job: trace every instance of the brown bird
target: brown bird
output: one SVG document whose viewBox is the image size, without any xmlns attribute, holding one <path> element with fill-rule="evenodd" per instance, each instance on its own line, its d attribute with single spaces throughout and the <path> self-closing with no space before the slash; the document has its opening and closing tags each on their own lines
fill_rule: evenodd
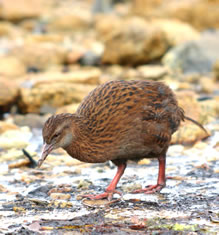
<svg viewBox="0 0 219 235">
<path fill-rule="evenodd" d="M 138 161 L 144 158 L 157 158 L 159 162 L 159 171 L 156 185 L 151 185 L 143 189 L 135 191 L 135 193 L 151 193 L 158 192 L 164 187 L 166 182 L 165 175 L 165 167 L 166 153 L 170 143 L 172 134 L 178 129 L 181 121 L 187 119 L 193 122 L 206 131 L 200 124 L 192 119 L 185 116 L 183 109 L 179 107 L 175 96 L 169 87 L 160 82 L 150 81 L 111 81 L 97 87 L 84 99 L 74 114 L 65 113 L 51 116 L 46 122 L 43 128 L 43 135 L 44 145 L 42 155 L 38 163 L 39 167 L 51 151 L 60 147 L 67 151 L 70 156 L 84 162 L 95 163 L 102 163 L 110 160 L 118 167 L 116 175 L 105 191 L 105 192 L 99 195 L 85 195 L 86 198 L 97 199 L 106 198 L 111 199 L 114 193 L 119 193 L 116 189 L 117 184 L 124 172 L 128 160 Z"/>
</svg>

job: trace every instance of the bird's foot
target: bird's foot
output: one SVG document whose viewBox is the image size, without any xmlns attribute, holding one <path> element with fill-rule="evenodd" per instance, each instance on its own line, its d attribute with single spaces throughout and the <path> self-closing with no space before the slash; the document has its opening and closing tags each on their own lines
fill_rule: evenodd
<svg viewBox="0 0 219 235">
<path fill-rule="evenodd" d="M 155 193 L 160 192 L 163 187 L 165 187 L 165 185 L 163 184 L 157 184 L 155 185 L 148 185 L 146 188 L 133 191 L 132 193 L 140 193 L 151 194 Z"/>
<path fill-rule="evenodd" d="M 110 201 L 112 200 L 113 196 L 113 194 L 120 194 L 118 195 L 122 196 L 122 193 L 116 190 L 109 190 L 111 191 L 107 191 L 101 194 L 95 195 L 90 194 L 80 195 L 84 198 L 88 198 L 92 200 L 107 199 Z"/>
</svg>

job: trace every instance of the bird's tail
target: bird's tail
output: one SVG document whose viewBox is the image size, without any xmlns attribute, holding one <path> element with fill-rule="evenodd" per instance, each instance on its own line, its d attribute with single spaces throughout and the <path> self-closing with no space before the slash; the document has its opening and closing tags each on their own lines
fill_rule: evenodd
<svg viewBox="0 0 219 235">
<path fill-rule="evenodd" d="M 205 128 L 202 126 L 204 125 L 202 125 L 198 122 L 191 118 L 186 116 L 184 116 L 185 119 L 189 121 L 190 121 L 198 126 L 209 136 L 209 134 Z"/>
</svg>

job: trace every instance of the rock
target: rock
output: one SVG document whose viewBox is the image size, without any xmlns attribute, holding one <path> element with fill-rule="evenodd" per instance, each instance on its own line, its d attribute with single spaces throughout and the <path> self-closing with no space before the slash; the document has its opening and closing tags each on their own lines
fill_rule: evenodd
<svg viewBox="0 0 219 235">
<path fill-rule="evenodd" d="M 207 74 L 212 71 L 213 66 L 219 58 L 217 51 L 219 50 L 219 41 L 218 39 L 219 35 L 219 31 L 217 32 L 207 33 L 203 34 L 199 40 L 187 42 L 173 48 L 164 56 L 162 60 L 163 64 L 175 71 L 182 72 L 186 74 L 192 74 L 196 73 L 201 74 Z"/>
<path fill-rule="evenodd" d="M 28 126 L 30 128 L 42 128 L 47 118 L 47 117 L 36 115 L 38 114 L 29 113 L 31 114 L 22 115 L 16 114 L 18 115 L 14 115 L 13 120 L 16 125 L 21 126 Z"/>
<path fill-rule="evenodd" d="M 219 118 L 219 96 L 218 96 L 211 99 L 199 102 L 201 109 L 201 114 L 200 119 L 201 123 L 209 123 L 213 121 L 215 121 L 215 119 Z"/>
<path fill-rule="evenodd" d="M 1 134 L 9 130 L 15 130 L 19 129 L 15 124 L 3 121 L 0 121 L 0 134 Z"/>
<path fill-rule="evenodd" d="M 89 189 L 89 186 L 92 185 L 92 182 L 88 180 L 84 179 L 80 180 L 80 181 L 77 186 L 77 188 L 82 190 Z"/>
<path fill-rule="evenodd" d="M 213 67 L 214 75 L 218 82 L 219 80 L 219 60 L 217 60 L 214 65 Z"/>
<path fill-rule="evenodd" d="M 212 94 L 218 91 L 219 91 L 219 83 L 216 83 L 211 77 L 203 76 L 205 77 L 200 77 L 199 79 L 200 91 L 205 94 Z"/>
<path fill-rule="evenodd" d="M 50 196 L 51 199 L 56 200 L 70 200 L 71 196 L 70 194 L 56 193 L 51 193 Z"/>
<path fill-rule="evenodd" d="M 219 9 L 218 5 L 219 1 L 217 0 L 210 1 L 204 0 L 196 0 L 192 1 L 184 0 L 179 1 L 175 0 L 174 1 L 164 0 L 163 1 L 157 0 L 138 0 L 132 1 L 132 5 L 130 8 L 133 13 L 144 16 L 154 18 L 165 18 L 178 19 L 182 21 L 186 22 L 192 25 L 199 30 L 202 30 L 212 28 L 219 28 Z M 211 12 L 211 14 L 206 14 L 206 12 Z"/>
<path fill-rule="evenodd" d="M 80 103 L 76 103 L 78 104 L 74 104 L 66 105 L 57 109 L 56 112 L 56 114 L 65 113 L 75 113 Z"/>
<path fill-rule="evenodd" d="M 0 35 L 1 37 L 5 37 L 12 38 L 12 39 L 18 37 L 23 36 L 24 32 L 18 27 L 17 27 L 14 25 L 12 23 L 3 21 L 4 22 L 0 22 Z"/>
<path fill-rule="evenodd" d="M 12 83 L 6 80 L 7 79 L 1 79 L 0 77 L 0 113 L 8 112 L 12 106 L 16 101 L 19 93 L 19 91 L 18 87 L 16 83 Z"/>
<path fill-rule="evenodd" d="M 156 25 L 162 29 L 166 35 L 168 41 L 171 46 L 175 46 L 187 41 L 196 40 L 200 38 L 200 33 L 194 28 L 190 25 L 184 22 L 178 20 L 168 19 L 156 19 L 152 21 L 154 25 Z"/>
<path fill-rule="evenodd" d="M 168 74 L 168 69 L 166 67 L 157 65 L 142 65 L 144 66 L 139 66 L 137 69 L 138 73 L 139 71 L 139 76 L 146 80 L 159 80 L 163 78 L 164 76 Z"/>
<path fill-rule="evenodd" d="M 66 73 L 48 74 L 44 74 L 33 76 L 31 80 L 27 80 L 22 86 L 21 91 L 21 98 L 18 104 L 21 112 L 24 113 L 30 113 L 28 112 L 38 113 L 43 106 L 50 106 L 55 108 L 74 103 L 79 103 L 90 91 L 94 89 L 99 82 L 100 71 L 97 69 L 84 69 L 86 70 L 71 72 L 73 73 Z"/>
<path fill-rule="evenodd" d="M 181 125 L 177 132 L 174 133 L 172 137 L 171 144 L 192 144 L 209 136 L 199 127 L 193 123 L 189 121 L 184 121 Z M 196 94 L 190 91 L 182 91 L 176 93 L 179 105 L 179 106 L 183 108 L 185 112 L 185 115 L 201 123 L 203 123 L 201 104 L 200 103 L 202 102 L 198 102 L 196 98 L 194 98 L 198 96 Z"/>
<path fill-rule="evenodd" d="M 26 68 L 24 64 L 19 59 L 14 56 L 1 56 L 0 59 L 0 75 L 3 76 L 12 78 L 12 77 L 16 78 L 25 74 L 26 72 Z"/>
<path fill-rule="evenodd" d="M 167 40 L 163 31 L 159 27 L 155 26 L 148 22 L 138 17 L 134 17 L 123 20 L 120 24 L 116 25 L 114 30 L 109 34 L 107 40 L 103 37 L 105 44 L 105 48 L 104 52 L 102 56 L 102 63 L 111 64 L 116 64 L 137 65 L 150 62 L 161 57 L 165 52 L 169 46 Z"/>
<path fill-rule="evenodd" d="M 25 41 L 22 41 L 24 42 L 20 45 L 15 46 L 9 53 L 9 55 L 11 55 L 15 57 L 21 61 L 26 67 L 27 70 L 29 67 L 33 67 L 39 70 L 43 71 L 47 69 L 51 66 L 58 65 L 65 63 L 67 55 L 67 49 L 58 45 L 49 42 L 35 43 L 29 43 Z"/>
<path fill-rule="evenodd" d="M 46 28 L 48 32 L 69 32 L 74 34 L 75 32 L 88 29 L 90 25 L 91 21 L 91 15 L 89 11 L 87 11 L 80 9 L 80 11 L 72 11 L 72 8 L 65 8 L 64 11 L 64 15 L 63 13 L 63 9 L 61 8 L 53 12 L 48 21 Z"/>
<path fill-rule="evenodd" d="M 126 193 L 129 193 L 139 189 L 142 189 L 142 185 L 139 183 L 132 183 L 134 184 L 123 185 L 122 187 L 122 191 Z"/>
<path fill-rule="evenodd" d="M 29 141 L 32 135 L 32 134 L 29 129 L 30 128 L 24 127 L 23 127 L 18 130 L 9 130 L 0 135 L 0 148 L 6 149 L 17 148 L 24 148 L 28 146 L 29 145 Z"/>
<path fill-rule="evenodd" d="M 0 17 L 0 18 L 5 19 L 11 21 L 19 21 L 28 18 L 33 18 L 38 17 L 42 14 L 44 9 L 43 6 L 43 1 L 41 0 L 15 0 L 17 1 L 11 0 L 1 0 Z"/>
</svg>

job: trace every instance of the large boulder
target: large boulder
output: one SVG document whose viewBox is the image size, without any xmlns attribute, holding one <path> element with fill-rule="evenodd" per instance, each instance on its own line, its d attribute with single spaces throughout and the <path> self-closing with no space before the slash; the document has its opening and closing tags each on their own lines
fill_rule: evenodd
<svg viewBox="0 0 219 235">
<path fill-rule="evenodd" d="M 0 18 L 2 18 L 11 21 L 17 21 L 29 18 L 39 17 L 42 13 L 44 9 L 43 4 L 44 1 L 40 0 L 1 0 L 0 11 Z"/>
<path fill-rule="evenodd" d="M 169 18 L 178 19 L 182 21 L 186 22 L 192 25 L 197 29 L 202 30 L 212 28 L 219 28 L 219 0 L 210 0 L 212 1 L 206 0 L 171 0 L 173 1 L 165 0 L 162 1 L 158 0 L 136 0 L 132 2 L 132 7 L 130 8 L 133 13 L 136 14 L 148 17 L 165 18 Z"/>
<path fill-rule="evenodd" d="M 161 28 L 150 23 L 141 18 L 137 17 L 134 17 L 119 21 L 120 23 L 113 25 L 113 30 L 107 34 L 107 38 L 103 35 L 105 45 L 105 49 L 102 58 L 102 63 L 113 64 L 118 64 L 135 65 L 147 63 L 154 60 L 159 58 L 164 55 L 169 45 L 167 40 L 165 34 Z M 101 40 L 101 34 L 100 37 Z"/>
<path fill-rule="evenodd" d="M 57 44 L 56 44 L 49 42 L 44 42 L 40 43 L 34 42 L 29 42 L 23 41 L 23 43 L 18 45 L 16 45 L 10 50 L 9 55 L 13 56 L 20 60 L 26 67 L 27 69 L 30 68 L 34 68 L 41 71 L 47 70 L 49 67 L 59 65 L 64 63 L 66 59 L 67 55 L 67 49 Z"/>
<path fill-rule="evenodd" d="M 19 104 L 19 108 L 22 113 L 30 113 L 28 112 L 37 113 L 41 112 L 43 108 L 45 113 L 45 107 L 50 107 L 57 108 L 66 105 L 74 103 L 79 103 L 90 91 L 94 89 L 99 82 L 100 72 L 98 69 L 89 69 L 87 70 L 77 71 L 69 73 L 45 74 L 34 76 L 28 79 L 22 84 L 21 93 Z"/>
</svg>

